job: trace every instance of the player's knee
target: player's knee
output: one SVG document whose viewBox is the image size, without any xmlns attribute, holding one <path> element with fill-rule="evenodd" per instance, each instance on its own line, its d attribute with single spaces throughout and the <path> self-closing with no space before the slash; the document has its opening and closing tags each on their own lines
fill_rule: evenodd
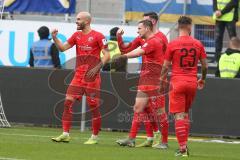
<svg viewBox="0 0 240 160">
<path fill-rule="evenodd" d="M 181 113 L 176 113 L 174 116 L 175 120 L 181 120 L 185 119 L 185 113 L 183 112 L 179 112 Z"/>
<path fill-rule="evenodd" d="M 74 103 L 75 99 L 74 97 L 70 95 L 66 95 L 65 101 L 68 100 L 73 101 Z"/>
<path fill-rule="evenodd" d="M 70 111 L 74 102 L 75 101 L 69 100 L 71 99 L 66 99 L 64 103 L 64 111 Z"/>
</svg>

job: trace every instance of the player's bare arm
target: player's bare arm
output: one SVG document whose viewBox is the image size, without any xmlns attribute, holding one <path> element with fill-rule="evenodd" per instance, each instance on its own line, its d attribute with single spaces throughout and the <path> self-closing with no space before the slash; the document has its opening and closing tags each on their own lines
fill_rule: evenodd
<svg viewBox="0 0 240 160">
<path fill-rule="evenodd" d="M 134 58 L 142 56 L 145 52 L 143 49 L 136 49 L 124 55 L 120 56 L 121 57 L 130 58 Z"/>
<path fill-rule="evenodd" d="M 198 81 L 198 89 L 203 89 L 205 84 L 205 81 L 207 73 L 208 67 L 206 60 L 206 58 L 204 59 L 200 59 L 201 64 L 202 68 L 202 75 L 200 79 Z"/>
<path fill-rule="evenodd" d="M 139 48 L 140 49 L 136 49 L 126 54 L 125 54 L 127 58 L 134 58 L 142 56 L 145 52 L 144 50 Z"/>
<path fill-rule="evenodd" d="M 164 84 L 164 82 L 166 79 L 168 74 L 168 70 L 171 64 L 171 62 L 166 60 L 165 60 L 161 71 L 160 80 L 160 89 L 159 87 L 161 93 L 163 90 L 165 82 Z"/>
<path fill-rule="evenodd" d="M 110 58 L 110 54 L 108 50 L 109 49 L 103 49 L 102 52 L 104 56 L 102 57 L 101 62 L 88 72 L 87 75 L 88 78 L 91 78 L 95 76 L 95 74 L 97 74 L 100 69 L 107 63 L 109 62 Z"/>
<path fill-rule="evenodd" d="M 52 35 L 53 40 L 55 43 L 55 44 L 60 51 L 63 52 L 71 48 L 72 46 L 67 42 L 63 43 L 57 38 L 58 30 L 57 29 L 53 29 L 51 33 Z"/>
<path fill-rule="evenodd" d="M 113 63 L 120 63 L 121 62 L 121 58 L 122 59 L 134 58 L 142 56 L 145 52 L 144 50 L 139 48 L 140 49 L 136 49 L 128 53 L 117 57 L 113 59 Z"/>
</svg>

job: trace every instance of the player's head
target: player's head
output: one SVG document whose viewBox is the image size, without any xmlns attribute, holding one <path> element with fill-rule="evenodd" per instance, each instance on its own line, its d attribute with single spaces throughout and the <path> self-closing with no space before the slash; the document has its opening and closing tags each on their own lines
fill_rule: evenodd
<svg viewBox="0 0 240 160">
<path fill-rule="evenodd" d="M 48 39 L 49 37 L 49 28 L 45 26 L 41 26 L 37 31 L 40 38 L 41 39 Z"/>
<path fill-rule="evenodd" d="M 158 22 L 159 18 L 157 13 L 153 12 L 147 12 L 143 14 L 143 19 L 145 20 L 149 20 L 154 24 L 152 25 L 156 25 Z"/>
<path fill-rule="evenodd" d="M 149 20 L 143 20 L 139 22 L 138 25 L 138 33 L 141 38 L 146 39 L 149 34 L 153 32 L 153 25 L 151 21 Z"/>
<path fill-rule="evenodd" d="M 237 37 L 232 37 L 229 43 L 229 46 L 231 49 L 235 49 L 240 50 L 240 39 Z"/>
<path fill-rule="evenodd" d="M 117 32 L 119 29 L 119 27 L 115 27 L 111 29 L 110 32 L 110 40 L 116 40 L 116 36 Z"/>
<path fill-rule="evenodd" d="M 91 14 L 87 12 L 79 12 L 76 18 L 77 30 L 82 30 L 86 28 L 86 26 L 90 26 L 91 20 Z"/>
<path fill-rule="evenodd" d="M 192 19 L 190 17 L 184 16 L 180 16 L 180 18 L 178 20 L 178 29 L 180 30 L 184 30 L 188 32 L 189 32 L 189 35 L 191 33 L 192 25 Z"/>
</svg>

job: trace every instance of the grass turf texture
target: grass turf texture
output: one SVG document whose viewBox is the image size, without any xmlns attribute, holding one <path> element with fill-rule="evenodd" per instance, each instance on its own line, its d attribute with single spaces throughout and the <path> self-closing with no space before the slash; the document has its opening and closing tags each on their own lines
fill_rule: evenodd
<svg viewBox="0 0 240 160">
<path fill-rule="evenodd" d="M 187 158 L 175 158 L 174 155 L 178 143 L 174 140 L 170 140 L 169 143 L 170 148 L 167 150 L 160 150 L 149 148 L 131 148 L 118 146 L 115 142 L 118 138 L 123 138 L 127 136 L 127 133 L 113 132 L 101 132 L 99 138 L 99 144 L 95 145 L 86 145 L 82 144 L 91 136 L 91 132 L 80 133 L 79 130 L 73 129 L 71 133 L 71 139 L 70 143 L 54 143 L 51 141 L 51 137 L 60 135 L 62 129 L 29 127 L 14 127 L 12 128 L 0 128 L 0 159 L 4 159 L 9 158 L 9 160 L 19 159 L 30 160 L 70 160 L 82 159 L 93 160 L 99 159 L 110 160 L 142 160 L 140 159 L 149 160 L 162 160 L 185 159 Z M 213 143 L 193 142 L 189 142 L 190 156 L 188 159 L 195 160 L 240 160 L 240 144 L 225 144 Z M 142 142 L 145 139 L 137 139 L 137 144 Z"/>
</svg>

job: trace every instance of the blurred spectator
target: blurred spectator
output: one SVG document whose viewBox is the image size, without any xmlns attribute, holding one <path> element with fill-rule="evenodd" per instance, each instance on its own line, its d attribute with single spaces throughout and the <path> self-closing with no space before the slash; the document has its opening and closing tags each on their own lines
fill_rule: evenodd
<svg viewBox="0 0 240 160">
<path fill-rule="evenodd" d="M 117 27 L 115 27 L 110 30 L 110 40 L 108 42 L 108 48 L 110 52 L 111 60 L 114 58 L 113 57 L 121 55 L 121 54 L 117 41 L 116 34 L 119 28 Z M 121 58 L 121 61 L 117 63 L 112 63 L 112 61 L 110 61 L 110 63 L 107 63 L 103 68 L 103 70 L 108 71 L 113 71 L 122 72 L 126 72 L 127 59 L 123 59 L 123 61 Z"/>
<path fill-rule="evenodd" d="M 222 78 L 240 78 L 240 39 L 236 37 L 234 37 L 230 40 L 229 47 L 225 52 L 225 53 L 221 55 L 219 62 L 219 66 L 220 76 Z"/>
<path fill-rule="evenodd" d="M 214 11 L 213 15 L 213 19 L 216 21 L 215 26 L 215 61 L 218 63 L 222 50 L 223 46 L 223 40 L 225 28 L 227 28 L 227 29 L 230 39 L 233 37 L 236 37 L 236 23 L 238 20 L 238 14 L 239 0 L 213 0 L 213 11 Z"/>
<path fill-rule="evenodd" d="M 51 41 L 49 38 L 49 28 L 45 26 L 41 26 L 37 31 L 40 38 L 41 39 L 35 42 L 34 42 L 31 48 L 30 53 L 29 65 L 32 67 L 38 67 L 55 68 L 61 68 L 61 66 L 59 56 L 59 52 L 55 44 L 51 42 Z"/>
</svg>

